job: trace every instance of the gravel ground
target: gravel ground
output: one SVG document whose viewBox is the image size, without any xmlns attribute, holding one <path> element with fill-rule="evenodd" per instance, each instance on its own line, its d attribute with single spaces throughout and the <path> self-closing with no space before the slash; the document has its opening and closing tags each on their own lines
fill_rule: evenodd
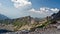
<svg viewBox="0 0 60 34">
<path fill-rule="evenodd" d="M 22 33 L 22 31 L 12 32 L 4 33 L 0 33 L 1 34 L 60 34 L 60 30 L 58 30 L 54 28 L 50 29 L 49 28 L 44 30 L 40 29 L 37 29 L 33 32 L 27 32 L 23 31 Z"/>
<path fill-rule="evenodd" d="M 38 29 L 38 31 L 36 31 L 28 33 L 29 34 L 60 34 L 60 30 L 54 29 L 55 28 L 51 29 L 41 30 Z"/>
</svg>

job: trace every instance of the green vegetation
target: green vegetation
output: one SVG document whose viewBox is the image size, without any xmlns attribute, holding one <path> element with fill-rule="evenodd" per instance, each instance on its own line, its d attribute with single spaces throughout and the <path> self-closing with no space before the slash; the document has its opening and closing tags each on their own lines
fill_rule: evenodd
<svg viewBox="0 0 60 34">
<path fill-rule="evenodd" d="M 13 25 L 16 26 L 21 27 L 22 25 L 22 23 L 20 22 L 14 22 Z"/>
</svg>

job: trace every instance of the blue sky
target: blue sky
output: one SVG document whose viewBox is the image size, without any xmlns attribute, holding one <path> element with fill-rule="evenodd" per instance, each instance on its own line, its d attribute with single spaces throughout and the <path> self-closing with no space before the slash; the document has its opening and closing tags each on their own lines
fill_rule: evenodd
<svg viewBox="0 0 60 34">
<path fill-rule="evenodd" d="M 60 7 L 60 0 L 0 0 L 0 14 L 6 15 L 7 17 L 12 18 L 17 18 L 30 15 L 30 16 L 35 17 L 40 17 L 38 18 L 43 17 L 50 16 L 51 14 L 56 13 L 59 11 Z"/>
<path fill-rule="evenodd" d="M 60 0 L 31 0 L 34 8 L 46 7 L 57 8 L 59 8 L 60 10 Z"/>
</svg>

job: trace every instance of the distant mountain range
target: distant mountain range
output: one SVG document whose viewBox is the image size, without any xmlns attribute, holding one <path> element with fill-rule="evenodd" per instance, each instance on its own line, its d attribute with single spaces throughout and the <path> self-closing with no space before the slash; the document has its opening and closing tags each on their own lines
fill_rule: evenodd
<svg viewBox="0 0 60 34">
<path fill-rule="evenodd" d="M 0 14 L 0 20 L 9 19 L 7 16 Z"/>
<path fill-rule="evenodd" d="M 15 25 L 19 24 L 20 26 L 21 23 L 30 24 L 32 22 L 38 22 L 42 19 L 38 18 L 34 18 L 30 16 L 27 16 L 14 19 L 10 19 L 7 17 L 3 15 L 0 15 L 1 16 L 0 19 L 0 23 L 10 24 L 11 23 Z"/>
<path fill-rule="evenodd" d="M 1 23 L 5 22 L 8 23 L 6 22 L 12 23 L 17 22 L 21 23 L 19 22 L 26 22 L 27 23 L 28 22 L 29 23 L 33 20 L 37 22 L 38 21 L 43 20 L 40 18 L 34 18 L 30 16 L 21 17 L 19 18 L 11 19 L 4 15 L 0 14 L 0 21 Z M 53 17 L 53 20 L 57 20 L 60 19 L 60 11 L 57 13 L 55 13 L 50 16 Z"/>
</svg>

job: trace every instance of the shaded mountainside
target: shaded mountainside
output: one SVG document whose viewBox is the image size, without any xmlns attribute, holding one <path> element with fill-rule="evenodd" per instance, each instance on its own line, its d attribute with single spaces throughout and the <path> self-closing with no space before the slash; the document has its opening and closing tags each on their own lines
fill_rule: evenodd
<svg viewBox="0 0 60 34">
<path fill-rule="evenodd" d="M 60 11 L 57 13 L 52 14 L 53 20 L 60 20 Z"/>
</svg>

